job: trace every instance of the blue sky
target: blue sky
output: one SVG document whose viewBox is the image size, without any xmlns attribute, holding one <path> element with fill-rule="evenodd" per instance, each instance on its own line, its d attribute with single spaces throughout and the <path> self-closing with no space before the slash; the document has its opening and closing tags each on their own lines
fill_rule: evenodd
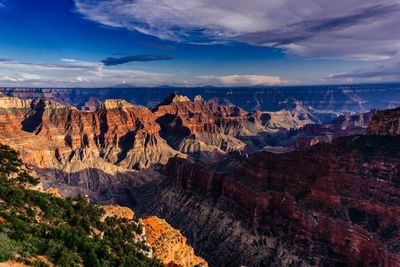
<svg viewBox="0 0 400 267">
<path fill-rule="evenodd" d="M 217 2 L 210 0 L 33 0 L 0 0 L 0 86 L 93 87 L 127 84 L 142 86 L 174 85 L 193 86 L 213 85 L 218 86 L 346 83 L 400 81 L 400 67 L 400 6 L 398 0 L 383 0 L 378 2 L 371 0 L 338 0 L 334 2 L 326 0 L 313 1 L 305 0 L 221 0 Z"/>
</svg>

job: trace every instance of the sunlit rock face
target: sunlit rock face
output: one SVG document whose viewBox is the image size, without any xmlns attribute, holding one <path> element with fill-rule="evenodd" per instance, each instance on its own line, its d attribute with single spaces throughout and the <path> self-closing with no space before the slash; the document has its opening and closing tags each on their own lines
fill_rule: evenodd
<svg viewBox="0 0 400 267">
<path fill-rule="evenodd" d="M 311 124 L 319 122 L 312 109 L 306 107 L 299 101 L 293 99 L 289 100 L 291 109 L 272 112 L 248 112 L 234 105 L 221 105 L 215 100 L 206 101 L 200 96 L 196 96 L 192 102 L 187 96 L 172 94 L 152 110 L 131 104 L 121 99 L 110 99 L 99 101 L 91 98 L 83 110 L 51 100 L 43 99 L 25 100 L 4 95 L 0 96 L 0 127 L 2 139 L 19 150 L 24 159 L 36 168 L 38 173 L 53 186 L 52 181 L 55 177 L 69 185 L 102 194 L 123 190 L 130 183 L 133 171 L 151 168 L 164 164 L 172 157 L 190 157 L 208 162 L 223 160 L 232 153 L 249 153 L 271 145 L 283 147 L 283 151 L 300 148 L 305 148 L 321 142 L 330 142 L 334 137 L 362 132 L 368 120 L 346 119 L 340 123 L 332 123 L 324 129 L 331 129 L 333 134 L 325 131 L 322 126 L 316 126 L 314 131 Z M 62 192 L 64 196 L 71 192 Z"/>
<path fill-rule="evenodd" d="M 190 101 L 187 97 L 172 94 L 156 107 L 153 111 L 161 128 L 161 136 L 166 139 L 169 145 L 175 149 L 187 154 L 199 157 L 206 155 L 210 158 L 217 158 L 229 152 L 244 150 L 246 145 L 241 139 L 241 137 L 250 136 L 255 136 L 261 132 L 266 131 L 260 120 L 253 114 L 249 113 L 238 107 L 231 105 L 220 105 L 215 101 L 204 101 L 201 96 L 196 96 L 194 101 Z"/>
<path fill-rule="evenodd" d="M 147 243 L 149 243 L 153 250 L 154 257 L 160 260 L 167 266 L 176 266 L 191 267 L 198 266 L 205 267 L 209 265 L 201 258 L 195 255 L 193 248 L 188 245 L 185 237 L 177 230 L 171 227 L 166 221 L 153 216 L 142 220 L 146 230 Z"/>
<path fill-rule="evenodd" d="M 114 217 L 121 218 L 129 220 L 132 220 L 134 217 L 134 211 L 127 207 L 125 207 L 117 205 L 103 205 L 101 206 L 104 211 L 104 213 L 102 219 L 103 220 L 107 219 L 105 218 Z"/>
<path fill-rule="evenodd" d="M 188 244 L 185 237 L 180 232 L 169 225 L 166 221 L 153 216 L 143 219 L 139 219 L 139 223 L 143 228 L 142 235 L 138 236 L 137 239 L 142 241 L 151 249 L 145 253 L 150 257 L 154 257 L 161 261 L 165 266 L 200 267 L 207 267 L 208 265 L 205 260 L 195 255 L 194 249 Z M 101 207 L 104 211 L 102 219 L 103 220 L 110 217 L 115 217 L 125 219 L 129 221 L 134 220 L 134 211 L 127 207 L 116 205 L 102 205 Z"/>
<path fill-rule="evenodd" d="M 132 105 L 123 100 L 106 100 L 94 111 L 81 111 L 75 108 L 52 101 L 46 100 L 22 100 L 15 98 L 2 96 L 0 100 L 0 133 L 2 141 L 14 147 L 20 152 L 24 160 L 36 168 L 39 174 L 47 175 L 63 179 L 67 184 L 96 191 L 112 189 L 109 185 L 114 180 L 116 185 L 126 180 L 126 175 L 133 171 L 150 167 L 157 164 L 165 164 L 169 158 L 181 154 L 169 146 L 159 135 L 160 126 L 155 122 L 156 118 L 149 109 Z"/>
</svg>

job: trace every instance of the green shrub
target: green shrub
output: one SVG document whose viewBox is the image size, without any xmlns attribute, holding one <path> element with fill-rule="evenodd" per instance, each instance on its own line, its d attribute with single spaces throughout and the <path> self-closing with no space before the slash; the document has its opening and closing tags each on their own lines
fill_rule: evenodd
<svg viewBox="0 0 400 267">
<path fill-rule="evenodd" d="M 43 262 L 35 260 L 37 256 L 44 255 L 57 266 L 152 266 L 162 266 L 159 261 L 148 258 L 140 252 L 146 248 L 143 244 L 135 242 L 134 235 L 143 232 L 137 221 L 132 221 L 116 218 L 109 218 L 103 223 L 100 219 L 104 211 L 100 208 L 89 203 L 86 198 L 81 196 L 74 199 L 61 199 L 48 194 L 26 189 L 25 184 L 37 184 L 38 181 L 31 176 L 23 169 L 17 153 L 6 146 L 0 144 L 0 200 L 0 216 L 3 220 L 0 224 L 0 263 L 16 256 L 18 261 L 37 266 L 47 266 Z M 101 240 L 93 232 L 104 232 L 104 236 Z M 12 174 L 14 178 L 10 180 Z"/>
</svg>

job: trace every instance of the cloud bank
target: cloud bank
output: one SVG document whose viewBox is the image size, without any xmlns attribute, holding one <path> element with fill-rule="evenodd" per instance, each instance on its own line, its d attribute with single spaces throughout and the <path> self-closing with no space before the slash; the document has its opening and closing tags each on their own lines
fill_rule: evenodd
<svg viewBox="0 0 400 267">
<path fill-rule="evenodd" d="M 105 68 L 103 63 L 82 61 L 71 59 L 61 59 L 61 62 L 56 64 L 42 63 L 22 62 L 6 59 L 8 60 L 0 60 L 0 86 L 28 86 L 51 87 L 93 87 L 112 86 L 118 84 L 132 84 L 140 86 L 153 86 L 165 83 L 169 81 L 169 74 L 146 71 L 142 70 L 122 69 L 109 69 Z"/>
<path fill-rule="evenodd" d="M 392 82 L 400 80 L 400 53 L 398 53 L 389 60 L 384 61 L 384 62 L 368 68 L 364 68 L 342 73 L 333 74 L 328 77 L 328 80 L 335 80 L 351 82 L 353 81 L 366 82 Z"/>
<path fill-rule="evenodd" d="M 165 55 L 131 55 L 133 56 L 113 57 L 109 57 L 104 59 L 99 62 L 101 62 L 106 66 L 111 66 L 125 64 L 131 62 L 145 62 L 154 61 L 167 60 L 171 60 L 174 58 L 173 57 Z"/>
<path fill-rule="evenodd" d="M 268 85 L 272 85 L 281 84 L 284 82 L 281 78 L 276 76 L 258 75 L 227 75 L 225 76 L 202 76 L 198 77 L 203 81 L 201 82 L 211 84 L 222 86 L 241 86 Z"/>
<path fill-rule="evenodd" d="M 226 86 L 270 85 L 283 83 L 280 77 L 264 75 L 230 75 L 216 76 L 212 75 L 186 78 L 174 72 L 169 73 L 163 72 L 164 73 L 138 69 L 119 69 L 107 68 L 105 64 L 100 62 L 90 62 L 67 58 L 62 58 L 59 63 L 44 63 L 24 62 L 8 59 L 0 59 L 0 86 L 16 86 L 39 87 L 104 87 L 122 84 L 137 86 L 157 86 L 166 84 L 178 86 L 201 86 L 205 85 Z"/>
<path fill-rule="evenodd" d="M 368 60 L 382 60 L 389 59 L 400 50 L 400 27 L 398 27 L 400 14 L 400 4 L 398 0 L 339 0 L 335 1 L 327 0 L 312 1 L 308 0 L 254 0 L 250 1 L 236 0 L 127 0 L 75 0 L 76 9 L 86 18 L 107 26 L 125 28 L 168 40 L 193 43 L 207 43 L 239 41 L 256 45 L 276 47 L 284 49 L 288 53 L 308 57 L 338 58 Z"/>
</svg>

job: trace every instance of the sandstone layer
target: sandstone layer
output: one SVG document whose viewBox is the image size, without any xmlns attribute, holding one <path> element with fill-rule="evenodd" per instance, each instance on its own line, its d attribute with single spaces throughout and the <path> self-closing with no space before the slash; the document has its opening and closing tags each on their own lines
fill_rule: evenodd
<svg viewBox="0 0 400 267">
<path fill-rule="evenodd" d="M 272 141 L 272 135 L 279 139 L 280 135 L 275 133 L 292 128 L 297 128 L 312 122 L 310 114 L 306 115 L 302 107 L 297 103 L 292 111 L 280 111 L 275 113 L 247 112 L 240 108 L 232 105 L 221 105 L 214 101 L 205 101 L 198 95 L 193 102 L 187 97 L 173 94 L 167 98 L 153 110 L 131 104 L 123 100 L 106 100 L 99 103 L 92 99 L 83 111 L 69 105 L 43 99 L 25 100 L 14 97 L 0 96 L 0 137 L 3 143 L 8 143 L 20 152 L 25 161 L 33 166 L 44 182 L 45 186 L 58 186 L 64 196 L 74 194 L 76 190 L 63 185 L 81 189 L 80 193 L 94 196 L 118 194 L 135 181 L 135 171 L 151 168 L 157 168 L 176 156 L 183 157 L 187 155 L 207 161 L 223 160 L 230 152 L 255 151 Z"/>
<path fill-rule="evenodd" d="M 188 245 L 185 237 L 177 230 L 173 228 L 164 220 L 152 216 L 142 220 L 146 230 L 147 241 L 150 245 L 152 247 L 154 256 L 165 264 L 169 265 L 173 264 L 184 267 L 203 266 L 208 266 L 208 264 L 201 258 L 195 255 L 193 248 Z"/>
<path fill-rule="evenodd" d="M 118 191 L 119 186 L 126 186 L 134 170 L 138 170 L 165 163 L 170 158 L 180 153 L 171 148 L 159 135 L 160 126 L 155 122 L 155 117 L 149 109 L 132 105 L 122 100 L 106 100 L 94 111 L 79 111 L 78 109 L 48 100 L 23 100 L 16 98 L 2 96 L 0 100 L 0 138 L 2 143 L 6 143 L 18 150 L 25 161 L 34 167 L 43 180 L 58 178 L 58 181 L 77 187 L 97 192 L 104 191 Z"/>
<path fill-rule="evenodd" d="M 169 225 L 166 221 L 153 216 L 139 220 L 140 225 L 142 225 L 144 229 L 142 239 L 151 249 L 147 256 L 158 258 L 165 266 L 177 266 L 188 267 L 201 266 L 205 267 L 209 265 L 201 258 L 195 255 L 194 249 L 188 244 L 185 237 L 180 232 Z M 101 205 L 105 212 L 102 219 L 103 220 L 109 217 L 115 217 L 133 221 L 134 215 L 134 211 L 127 207 L 123 207 L 118 205 Z"/>
</svg>

